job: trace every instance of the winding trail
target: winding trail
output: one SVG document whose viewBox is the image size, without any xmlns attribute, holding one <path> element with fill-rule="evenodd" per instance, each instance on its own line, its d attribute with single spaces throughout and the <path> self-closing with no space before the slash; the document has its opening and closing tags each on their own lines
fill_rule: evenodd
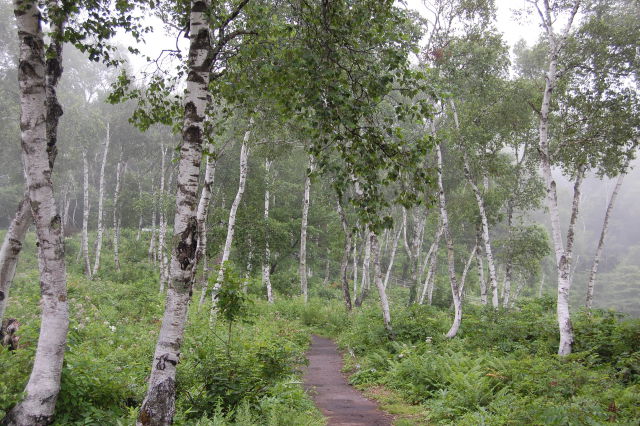
<svg viewBox="0 0 640 426">
<path fill-rule="evenodd" d="M 313 335 L 312 344 L 307 354 L 309 364 L 304 375 L 305 390 L 311 395 L 318 407 L 328 419 L 327 425 L 350 425 L 391 426 L 393 417 L 381 411 L 374 402 L 367 399 L 358 391 L 349 385 L 341 371 L 342 367 L 342 358 L 338 351 L 335 343 L 329 339 Z"/>
</svg>

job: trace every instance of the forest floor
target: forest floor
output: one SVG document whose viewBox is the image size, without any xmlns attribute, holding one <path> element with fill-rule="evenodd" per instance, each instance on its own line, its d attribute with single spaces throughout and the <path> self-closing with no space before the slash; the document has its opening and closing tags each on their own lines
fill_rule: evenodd
<svg viewBox="0 0 640 426">
<path fill-rule="evenodd" d="M 328 425 L 362 425 L 381 426 L 391 425 L 393 420 L 392 416 L 380 410 L 375 403 L 367 399 L 357 390 L 348 384 L 347 380 L 342 372 L 342 358 L 335 343 L 329 339 L 313 335 L 311 346 L 307 354 L 309 364 L 304 375 L 305 388 L 312 397 L 318 407 L 328 419 Z"/>
</svg>

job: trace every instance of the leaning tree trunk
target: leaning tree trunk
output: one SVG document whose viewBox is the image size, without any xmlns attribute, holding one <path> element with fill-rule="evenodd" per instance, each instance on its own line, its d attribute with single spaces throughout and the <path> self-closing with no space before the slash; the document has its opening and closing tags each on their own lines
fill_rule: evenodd
<svg viewBox="0 0 640 426">
<path fill-rule="evenodd" d="M 245 189 L 248 170 L 248 152 L 249 150 L 248 143 L 251 132 L 249 128 L 245 133 L 244 136 L 240 154 L 240 171 L 238 189 L 230 210 L 228 220 L 227 234 L 223 251 L 220 263 L 220 267 L 216 283 L 212 291 L 212 309 L 216 304 L 217 292 L 223 283 L 225 270 L 223 265 L 228 261 L 230 254 L 234 236 L 237 211 L 243 196 Z M 253 119 L 251 119 L 249 125 L 253 125 Z"/>
<path fill-rule="evenodd" d="M 4 317 L 4 313 L 8 300 L 9 291 L 13 281 L 20 251 L 21 251 L 25 236 L 32 220 L 31 208 L 28 196 L 25 196 L 18 206 L 18 209 L 11 223 L 0 251 L 0 324 Z"/>
<path fill-rule="evenodd" d="M 313 168 L 313 157 L 310 156 L 305 178 L 302 215 L 301 224 L 300 250 L 299 257 L 299 274 L 301 285 L 301 291 L 305 304 L 308 300 L 308 283 L 307 279 L 306 254 L 307 232 L 311 182 L 310 175 Z"/>
<path fill-rule="evenodd" d="M 103 216 L 103 203 L 104 197 L 105 175 L 105 170 L 110 140 L 110 128 L 109 123 L 107 123 L 106 130 L 106 134 L 105 147 L 102 162 L 99 181 L 98 208 L 98 218 L 96 242 L 96 248 L 94 265 L 93 270 L 93 275 L 96 275 L 99 269 L 100 264 L 102 241 L 104 231 Z"/>
<path fill-rule="evenodd" d="M 386 290 L 390 277 L 394 263 L 395 257 L 397 250 L 398 244 L 402 231 L 403 225 L 401 224 L 398 229 L 398 232 L 395 234 L 392 245 L 390 258 L 384 280 L 384 286 Z"/>
<path fill-rule="evenodd" d="M 597 272 L 600 259 L 604 246 L 604 242 L 608 227 L 610 215 L 615 203 L 616 199 L 625 176 L 625 173 L 621 173 L 618 177 L 617 181 L 607 207 L 599 240 L 596 252 L 594 258 L 589 278 L 586 299 L 586 307 L 588 310 L 592 309 L 594 290 Z M 0 320 L 2 317 L 0 313 Z"/>
<path fill-rule="evenodd" d="M 342 227 L 345 234 L 345 243 L 342 261 L 341 264 L 341 282 L 344 300 L 347 311 L 352 311 L 352 304 L 347 275 L 349 259 L 351 253 L 352 247 L 353 234 L 349 228 L 344 210 L 342 207 L 342 203 L 339 196 L 338 198 L 337 207 L 341 222 Z"/>
<path fill-rule="evenodd" d="M 380 249 L 377 236 L 374 232 L 370 232 L 371 249 L 374 255 L 374 279 L 378 291 L 383 317 L 384 326 L 389 338 L 392 339 L 394 338 L 391 320 L 389 304 L 382 278 L 382 275 L 380 263 Z"/>
<path fill-rule="evenodd" d="M 184 121 L 177 182 L 176 204 L 170 274 L 171 279 L 167 293 L 165 310 L 152 364 L 147 393 L 142 405 L 137 421 L 137 425 L 171 425 L 175 413 L 176 369 L 179 359 L 187 315 L 188 305 L 191 298 L 194 261 L 197 244 L 197 195 L 202 148 L 205 112 L 209 101 L 208 87 L 211 58 L 209 54 L 211 42 L 207 14 L 210 5 L 207 0 L 193 0 L 191 4 L 189 28 L 189 66 L 184 103 Z"/>
<path fill-rule="evenodd" d="M 82 240 L 82 250 L 84 262 L 84 268 L 85 274 L 90 280 L 92 276 L 89 255 L 88 230 L 89 212 L 90 208 L 89 199 L 89 176 L 88 165 L 85 150 L 82 154 L 83 158 L 83 217 Z"/>
<path fill-rule="evenodd" d="M 447 248 L 448 267 L 455 315 L 453 323 L 449 331 L 447 332 L 446 337 L 451 338 L 456 336 L 462 320 L 462 302 L 455 272 L 454 246 L 449 227 L 445 196 L 442 179 L 442 164 L 443 164 L 441 147 L 438 142 L 436 149 L 438 166 L 437 175 L 438 173 L 439 204 L 441 217 Z"/>
<path fill-rule="evenodd" d="M 119 196 L 121 184 L 121 179 L 127 166 L 123 162 L 123 149 L 121 146 L 120 157 L 117 165 L 116 176 L 116 184 L 114 193 L 113 220 L 113 235 L 114 261 L 116 269 L 119 273 L 120 269 L 119 246 L 120 227 L 119 202 Z"/>
<path fill-rule="evenodd" d="M 265 182 L 264 205 L 264 215 L 265 227 L 267 231 L 265 234 L 265 247 L 264 258 L 262 264 L 262 284 L 266 289 L 267 299 L 270 304 L 274 302 L 270 276 L 270 259 L 271 257 L 269 243 L 269 237 L 268 226 L 269 222 L 270 196 L 271 177 L 270 172 L 272 161 L 268 157 L 265 161 Z"/>
<path fill-rule="evenodd" d="M 45 56 L 43 38 L 40 23 L 41 15 L 35 2 L 24 0 L 15 0 L 14 7 L 20 44 L 18 75 L 20 103 L 20 119 L 22 155 L 27 188 L 39 246 L 38 256 L 40 273 L 41 301 L 41 316 L 40 331 L 31 374 L 25 389 L 23 400 L 10 410 L 3 422 L 12 425 L 43 425 L 51 423 L 59 390 L 69 320 L 66 287 L 66 273 L 64 259 L 64 243 L 61 231 L 61 217 L 57 214 L 51 178 L 52 166 L 47 150 L 47 94 L 45 76 Z"/>
</svg>

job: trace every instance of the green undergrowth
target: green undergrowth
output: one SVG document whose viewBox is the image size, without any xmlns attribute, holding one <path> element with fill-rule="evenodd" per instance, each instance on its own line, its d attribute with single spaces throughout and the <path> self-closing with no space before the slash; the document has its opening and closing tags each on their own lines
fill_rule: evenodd
<svg viewBox="0 0 640 426">
<path fill-rule="evenodd" d="M 75 263 L 77 240 L 67 240 L 68 279 L 68 297 L 70 312 L 70 325 L 62 377 L 62 388 L 57 402 L 55 423 L 61 425 L 132 425 L 143 398 L 164 308 L 164 295 L 159 294 L 157 270 L 146 261 L 146 242 L 138 242 L 130 235 L 122 248 L 122 271 L 115 270 L 108 240 L 103 248 L 102 269 L 92 281 L 82 275 L 81 262 Z M 274 307 L 253 297 L 237 299 L 238 293 L 228 294 L 234 305 L 244 307 L 232 313 L 231 326 L 222 312 L 212 324 L 209 305 L 197 310 L 197 291 L 189 315 L 177 377 L 176 425 L 321 425 L 325 422 L 301 386 L 301 371 L 306 361 L 304 355 L 309 343 L 309 331 L 298 322 L 289 320 Z M 0 418 L 19 400 L 29 375 L 38 337 L 39 323 L 39 280 L 33 235 L 29 235 L 10 295 L 7 316 L 20 320 L 20 349 L 11 352 L 0 346 Z"/>
<path fill-rule="evenodd" d="M 608 311 L 596 311 L 590 316 L 583 311 L 575 312 L 573 318 L 576 341 L 573 354 L 563 358 L 556 355 L 558 342 L 554 300 L 547 298 L 520 302 L 515 309 L 507 311 L 472 305 L 466 306 L 462 326 L 456 339 L 444 338 L 453 317 L 449 309 L 427 306 L 404 306 L 399 298 L 391 305 L 395 339 L 389 342 L 382 324 L 380 311 L 375 300 L 350 315 L 337 320 L 339 304 L 335 303 L 333 308 L 319 301 L 312 302 L 323 306 L 324 317 L 311 313 L 298 315 L 302 318 L 311 317 L 311 325 L 318 327 L 327 323 L 326 334 L 334 335 L 345 350 L 345 364 L 353 384 L 366 390 L 391 412 L 404 415 L 396 424 L 515 425 L 592 425 L 610 423 L 637 424 L 640 419 L 640 321 L 627 319 Z M 408 408 L 408 404 L 416 406 L 415 412 Z"/>
</svg>

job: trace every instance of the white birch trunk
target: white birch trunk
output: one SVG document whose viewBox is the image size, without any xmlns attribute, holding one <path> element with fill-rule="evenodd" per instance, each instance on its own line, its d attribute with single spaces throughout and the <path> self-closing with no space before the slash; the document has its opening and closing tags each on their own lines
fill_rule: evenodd
<svg viewBox="0 0 640 426">
<path fill-rule="evenodd" d="M 165 215 L 165 207 L 164 203 L 165 197 L 165 174 L 166 170 L 165 165 L 167 150 L 164 146 L 161 146 L 161 164 L 159 198 L 159 224 L 158 247 L 158 258 L 160 269 L 160 286 L 159 290 L 161 294 L 164 292 L 166 284 L 169 278 L 167 275 L 167 270 L 166 266 L 167 260 L 165 255 L 166 249 L 165 237 L 167 225 Z"/>
<path fill-rule="evenodd" d="M 8 302 L 9 292 L 14 278 L 20 252 L 28 229 L 33 219 L 28 195 L 27 193 L 21 202 L 8 230 L 1 248 L 0 249 L 0 325 L 4 317 L 4 312 Z"/>
<path fill-rule="evenodd" d="M 341 282 L 346 310 L 350 312 L 352 309 L 352 303 L 351 296 L 349 291 L 348 276 L 347 274 L 349 259 L 352 249 L 353 233 L 349 228 L 344 210 L 342 207 L 342 203 L 339 196 L 338 198 L 337 207 L 341 222 L 342 227 L 345 234 L 345 243 L 342 261 L 341 264 Z M 354 260 L 354 266 L 355 264 L 355 258 Z"/>
<path fill-rule="evenodd" d="M 593 260 L 588 283 L 586 299 L 586 309 L 592 310 L 595 283 L 599 262 L 603 251 L 605 238 L 607 233 L 610 215 L 612 211 L 618 194 L 623 182 L 626 173 L 621 173 L 618 178 L 607 207 L 595 255 Z"/>
<path fill-rule="evenodd" d="M 367 296 L 370 285 L 369 283 L 370 275 L 371 240 L 369 228 L 365 226 L 364 234 L 363 232 L 365 242 L 363 258 L 362 265 L 362 274 L 360 286 L 360 292 L 356 299 L 355 303 L 356 307 L 361 306 L 364 300 Z"/>
<path fill-rule="evenodd" d="M 358 258 L 357 239 L 357 235 L 352 234 L 353 246 L 353 265 L 352 263 L 353 271 L 353 295 L 357 300 L 357 293 L 358 271 Z"/>
<path fill-rule="evenodd" d="M 480 289 L 480 296 L 481 304 L 487 305 L 488 301 L 487 294 L 487 287 L 484 272 L 484 267 L 482 257 L 481 248 L 479 242 L 481 238 L 476 237 L 476 255 L 478 274 L 479 283 Z"/>
<path fill-rule="evenodd" d="M 170 270 L 171 278 L 167 292 L 165 311 L 153 359 L 148 389 L 137 420 L 137 425 L 171 425 L 175 413 L 176 369 L 179 360 L 189 302 L 191 298 L 193 284 L 192 280 L 198 234 L 196 212 L 205 115 L 209 99 L 208 85 L 211 60 L 210 54 L 211 44 L 207 15 L 210 4 L 207 0 L 192 0 L 190 9 L 189 36 L 190 41 L 188 71 L 184 104 L 184 121 L 177 180 L 176 209 L 173 232 L 173 245 Z"/>
<path fill-rule="evenodd" d="M 64 243 L 61 231 L 61 217 L 57 214 L 51 179 L 52 164 L 47 151 L 47 94 L 45 76 L 44 44 L 40 23 L 40 12 L 33 1 L 14 0 L 14 9 L 20 43 L 18 75 L 20 102 L 20 120 L 23 166 L 39 245 L 38 255 L 40 274 L 41 298 L 40 304 L 42 311 L 39 337 L 30 377 L 25 389 L 23 400 L 10 410 L 3 422 L 12 425 L 43 425 L 52 422 L 58 394 L 69 320 L 66 287 L 66 273 L 64 259 Z"/>
<path fill-rule="evenodd" d="M 97 226 L 96 247 L 95 258 L 92 275 L 96 275 L 99 269 L 100 264 L 102 241 L 104 231 L 103 216 L 104 186 L 105 186 L 105 171 L 110 140 L 110 126 L 107 122 L 106 131 L 106 135 L 105 146 L 102 161 L 99 180 L 98 209 L 98 221 Z"/>
<path fill-rule="evenodd" d="M 116 173 L 116 184 L 114 194 L 113 220 L 114 262 L 117 271 L 120 271 L 119 244 L 120 229 L 119 208 L 119 196 L 122 176 L 126 167 L 123 161 L 123 149 L 121 148 L 119 161 L 118 161 Z"/>
<path fill-rule="evenodd" d="M 547 35 L 549 64 L 545 77 L 545 86 L 539 116 L 539 149 L 541 160 L 541 165 L 547 193 L 547 206 L 550 217 L 556 262 L 556 268 L 558 279 L 557 315 L 560 337 L 558 355 L 567 355 L 571 353 L 573 338 L 573 332 L 570 318 L 569 301 L 570 282 L 569 277 L 571 262 L 571 253 L 564 250 L 557 197 L 556 184 L 552 177 L 551 170 L 551 159 L 549 153 L 549 119 L 553 92 L 555 88 L 558 75 L 557 69 L 560 51 L 564 47 L 566 39 L 580 4 L 580 0 L 576 0 L 562 32 L 559 36 L 554 32 L 553 25 L 556 19 L 551 17 L 552 11 L 549 2 L 544 2 L 544 10 L 537 9 Z M 577 213 L 577 206 L 572 214 Z M 567 240 L 569 244 L 569 232 Z"/>
<path fill-rule="evenodd" d="M 462 316 L 462 302 L 455 272 L 454 246 L 452 237 L 449 228 L 447 209 L 445 196 L 442 179 L 442 164 L 443 164 L 441 148 L 439 142 L 436 147 L 438 170 L 439 205 L 442 222 L 447 248 L 448 267 L 454 307 L 454 321 L 449 331 L 447 332 L 446 337 L 451 338 L 455 337 L 461 324 Z"/>
<path fill-rule="evenodd" d="M 403 226 L 404 225 L 400 224 L 398 231 L 395 235 L 392 244 L 390 259 L 385 276 L 384 281 L 384 288 L 387 288 L 390 277 L 394 263 L 396 253 Z"/>
<path fill-rule="evenodd" d="M 88 230 L 89 212 L 90 208 L 89 199 L 89 176 L 88 165 L 85 151 L 83 151 L 83 195 L 84 193 L 83 202 L 83 217 L 82 240 L 82 249 L 85 274 L 90 280 L 92 276 L 89 253 Z"/>
<path fill-rule="evenodd" d="M 152 182 L 152 206 L 151 210 L 152 214 L 151 223 L 151 230 L 148 254 L 149 261 L 152 261 L 155 266 L 156 260 L 156 229 L 157 207 L 158 203 L 157 199 L 157 195 L 154 187 Z"/>
<path fill-rule="evenodd" d="M 473 247 L 473 248 L 465 265 L 462 276 L 461 275 L 460 286 L 460 296 L 461 300 L 464 300 L 464 291 L 466 280 L 467 275 L 472 263 L 476 253 L 477 247 L 477 245 Z"/>
<path fill-rule="evenodd" d="M 436 272 L 435 270 L 437 259 L 439 247 L 440 240 L 444 230 L 443 226 L 441 225 L 436 233 L 436 237 L 429 250 L 426 256 L 425 261 L 425 265 L 429 265 L 421 294 L 418 303 L 423 305 L 425 297 L 428 293 L 431 285 L 433 282 L 433 277 Z M 431 304 L 431 295 L 429 298 L 429 304 Z"/>
<path fill-rule="evenodd" d="M 248 143 L 251 132 L 249 128 L 245 133 L 244 136 L 240 154 L 240 167 L 238 189 L 230 210 L 228 219 L 227 234 L 223 251 L 220 263 L 220 267 L 216 283 L 212 291 L 212 310 L 215 306 L 217 293 L 223 282 L 224 278 L 224 265 L 229 259 L 234 236 L 237 210 L 240 204 L 245 188 L 248 169 L 248 160 L 249 150 Z M 253 122 L 253 118 L 248 125 L 252 126 Z"/>
<path fill-rule="evenodd" d="M 374 279 L 378 291 L 383 317 L 384 326 L 389 337 L 393 339 L 393 334 L 389 304 L 388 300 L 382 279 L 382 275 L 380 263 L 380 249 L 376 233 L 370 232 L 370 245 L 374 255 Z"/>
<path fill-rule="evenodd" d="M 307 232 L 311 182 L 310 175 L 313 169 L 313 157 L 310 156 L 307 170 L 305 178 L 302 215 L 301 224 L 300 250 L 299 257 L 299 274 L 301 285 L 301 291 L 305 304 L 308 300 L 308 286 L 306 262 L 306 254 Z"/>
<path fill-rule="evenodd" d="M 274 301 L 270 277 L 270 268 L 271 270 L 270 259 L 271 255 L 269 245 L 269 233 L 267 232 L 265 236 L 265 247 L 264 258 L 262 264 L 262 284 L 266 289 L 267 299 L 269 303 L 273 303 Z M 268 226 L 270 203 L 270 196 L 271 178 L 270 169 L 273 161 L 267 158 L 265 161 L 265 182 L 264 205 L 264 216 L 265 226 Z"/>
</svg>

